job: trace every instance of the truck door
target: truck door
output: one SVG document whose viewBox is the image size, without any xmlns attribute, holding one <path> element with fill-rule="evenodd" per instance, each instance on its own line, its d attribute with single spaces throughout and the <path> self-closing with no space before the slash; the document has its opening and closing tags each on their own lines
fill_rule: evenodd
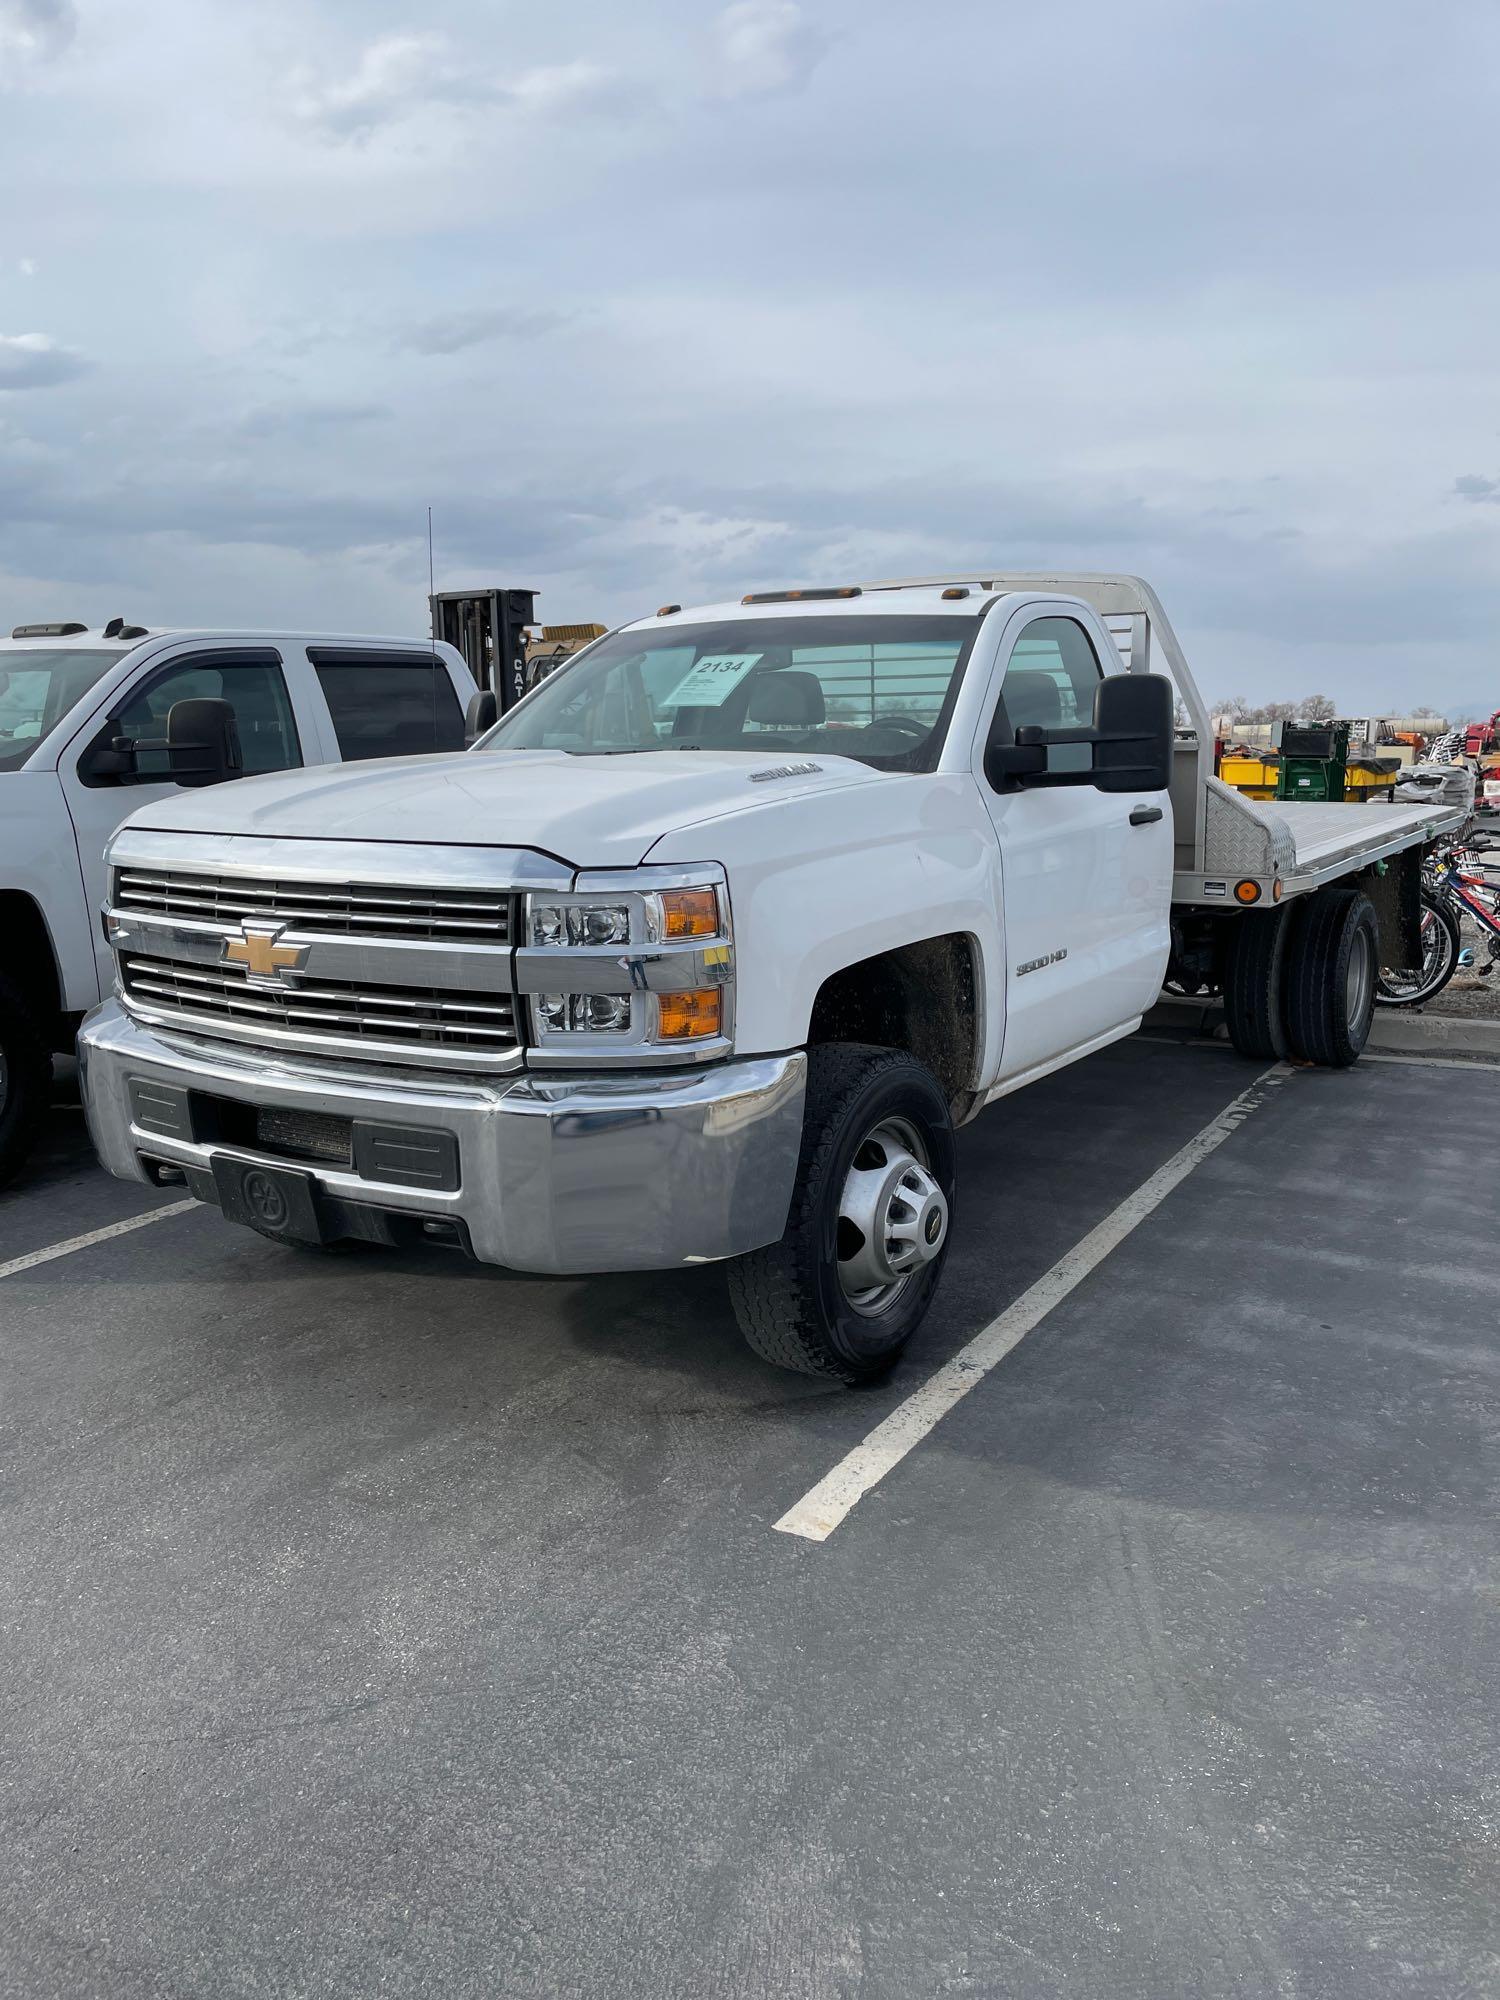
<svg viewBox="0 0 1500 2000">
<path fill-rule="evenodd" d="M 105 769 L 98 753 L 120 738 L 140 743 L 164 739 L 168 712 L 175 701 L 195 697 L 223 698 L 234 707 L 246 776 L 299 767 L 304 761 L 297 717 L 278 652 L 267 646 L 198 647 L 144 668 L 139 677 L 114 693 L 105 715 L 95 715 L 59 759 L 59 771 L 74 830 L 102 992 L 107 994 L 114 976 L 97 917 L 107 898 L 103 852 L 114 830 L 135 810 L 180 789 L 168 775 L 166 751 L 143 749 L 135 753 L 133 770 L 123 775 Z"/>
<path fill-rule="evenodd" d="M 998 837 L 1006 958 L 1006 1024 L 1000 1074 L 1002 1081 L 1064 1056 L 1133 1022 L 1156 1000 L 1169 952 L 1173 845 L 1168 793 L 1107 794 L 1088 784 L 994 790 L 983 774 L 983 751 L 992 735 L 982 731 L 976 747 L 979 781 Z M 1067 727 L 1091 723 L 1095 690 L 1102 676 L 1101 647 L 1078 617 L 1032 607 L 1018 614 L 1001 639 L 1003 671 L 988 727 L 995 740 L 1013 744 L 1020 726 Z M 1051 771 L 1089 769 L 1092 751 L 1079 745 L 1049 748 Z M 1114 671 L 1122 670 L 1111 646 L 1107 656 Z"/>
</svg>

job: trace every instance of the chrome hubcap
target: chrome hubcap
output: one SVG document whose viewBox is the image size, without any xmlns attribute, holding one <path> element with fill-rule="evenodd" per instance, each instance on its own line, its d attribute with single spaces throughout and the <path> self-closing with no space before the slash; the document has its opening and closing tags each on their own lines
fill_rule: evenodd
<svg viewBox="0 0 1500 2000">
<path fill-rule="evenodd" d="M 837 1241 L 839 1275 L 845 1298 L 856 1311 L 869 1315 L 887 1311 L 916 1274 L 940 1254 L 948 1229 L 948 1202 L 927 1164 L 926 1149 L 917 1130 L 904 1119 L 889 1119 L 876 1126 L 857 1147 L 840 1196 Z"/>
<path fill-rule="evenodd" d="M 1367 1006 L 1371 982 L 1371 950 L 1367 933 L 1362 930 L 1355 935 L 1346 973 L 1346 1018 L 1350 1029 L 1357 1029 L 1362 1023 Z"/>
</svg>

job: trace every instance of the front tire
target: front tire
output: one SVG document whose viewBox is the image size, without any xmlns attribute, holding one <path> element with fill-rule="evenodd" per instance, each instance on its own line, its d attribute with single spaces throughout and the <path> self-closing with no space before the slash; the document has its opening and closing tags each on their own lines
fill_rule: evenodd
<svg viewBox="0 0 1500 2000">
<path fill-rule="evenodd" d="M 934 1076 L 908 1054 L 857 1044 L 829 1044 L 810 1049 L 802 1145 L 787 1227 L 782 1239 L 729 1265 L 729 1287 L 736 1317 L 746 1341 L 758 1355 L 777 1366 L 854 1385 L 877 1380 L 890 1371 L 927 1313 L 945 1260 L 951 1224 L 955 1151 L 949 1107 Z"/>
<path fill-rule="evenodd" d="M 31 1151 L 50 1106 L 52 1074 L 51 1056 L 21 993 L 6 981 L 0 981 L 0 1187 L 13 1180 Z"/>
</svg>

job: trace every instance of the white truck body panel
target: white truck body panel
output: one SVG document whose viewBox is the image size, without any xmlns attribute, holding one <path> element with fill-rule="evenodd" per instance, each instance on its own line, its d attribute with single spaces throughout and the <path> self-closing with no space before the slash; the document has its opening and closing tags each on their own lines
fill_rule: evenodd
<svg viewBox="0 0 1500 2000">
<path fill-rule="evenodd" d="M 198 796 L 170 782 L 91 787 L 81 781 L 78 763 L 102 724 L 135 689 L 177 659 L 245 649 L 269 649 L 279 656 L 303 762 L 293 775 L 304 780 L 308 768 L 339 763 L 342 753 L 308 647 L 409 653 L 415 660 L 436 656 L 446 671 L 461 711 L 477 689 L 457 649 L 407 638 L 270 631 L 177 630 L 153 634 L 134 643 L 112 643 L 88 632 L 57 639 L 0 639 L 0 676 L 18 656 L 83 650 L 115 653 L 119 656 L 42 738 L 19 769 L 0 770 L 0 891 L 18 891 L 35 903 L 50 938 L 65 1012 L 80 1013 L 95 1005 L 113 982 L 110 954 L 98 921 L 105 898 L 104 849 L 120 822 L 153 802 Z"/>
<path fill-rule="evenodd" d="M 309 785 L 296 770 L 242 781 L 233 787 L 176 793 L 139 814 L 137 824 L 162 831 L 375 841 L 397 838 L 405 825 L 420 828 L 419 838 L 442 844 L 532 848 L 580 867 L 634 867 L 673 826 L 698 826 L 745 806 L 767 802 L 765 788 L 751 783 L 745 758 L 679 751 L 576 759 L 560 752 L 530 751 L 457 758 L 445 755 L 370 761 L 341 772 L 330 786 Z M 884 775 L 852 760 L 827 758 L 818 772 L 775 786 L 778 801 L 881 784 Z"/>
</svg>

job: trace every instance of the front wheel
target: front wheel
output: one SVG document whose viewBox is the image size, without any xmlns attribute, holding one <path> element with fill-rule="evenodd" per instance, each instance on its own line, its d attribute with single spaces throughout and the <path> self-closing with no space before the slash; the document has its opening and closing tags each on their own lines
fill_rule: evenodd
<svg viewBox="0 0 1500 2000">
<path fill-rule="evenodd" d="M 778 1243 L 739 1259 L 728 1268 L 731 1297 L 740 1330 L 755 1353 L 776 1365 L 852 1385 L 875 1380 L 890 1371 L 930 1307 L 948 1247 L 954 1180 L 954 1139 L 949 1109 L 935 1077 L 908 1054 L 857 1044 L 831 1044 L 810 1049 L 802 1144 L 786 1232 Z"/>
</svg>

